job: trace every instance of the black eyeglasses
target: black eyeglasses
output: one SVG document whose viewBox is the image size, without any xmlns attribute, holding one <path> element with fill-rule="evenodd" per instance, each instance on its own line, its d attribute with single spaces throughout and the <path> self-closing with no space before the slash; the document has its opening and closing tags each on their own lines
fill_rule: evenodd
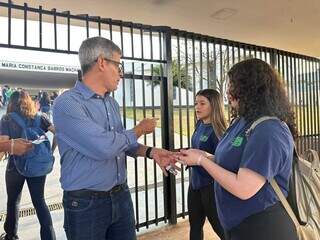
<svg viewBox="0 0 320 240">
<path fill-rule="evenodd" d="M 122 63 L 108 58 L 103 57 L 104 60 L 107 61 L 111 62 L 112 63 L 117 67 L 118 67 L 118 70 L 120 74 L 123 73 L 123 67 Z M 97 58 L 96 60 L 97 62 L 99 58 Z"/>
</svg>

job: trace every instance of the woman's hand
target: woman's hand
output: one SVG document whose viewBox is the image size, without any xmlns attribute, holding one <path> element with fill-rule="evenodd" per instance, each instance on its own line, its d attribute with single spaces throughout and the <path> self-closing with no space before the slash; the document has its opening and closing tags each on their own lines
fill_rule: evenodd
<svg viewBox="0 0 320 240">
<path fill-rule="evenodd" d="M 197 165 L 201 165 L 201 162 L 206 158 L 207 154 L 206 152 L 198 149 L 190 149 L 188 150 L 180 150 L 180 153 L 177 158 L 177 161 L 184 165 L 190 165 L 188 166 Z"/>
</svg>

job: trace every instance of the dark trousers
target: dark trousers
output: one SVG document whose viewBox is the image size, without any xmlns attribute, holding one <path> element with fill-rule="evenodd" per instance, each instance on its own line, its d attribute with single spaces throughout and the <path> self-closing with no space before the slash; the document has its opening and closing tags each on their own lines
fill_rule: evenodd
<svg viewBox="0 0 320 240">
<path fill-rule="evenodd" d="M 63 196 L 64 216 L 64 227 L 66 234 L 68 240 L 135 240 L 136 238 L 134 212 L 132 200 L 128 186 L 127 185 L 119 191 L 104 195 L 105 194 L 94 194 L 94 191 L 87 190 L 69 191 L 65 191 Z"/>
<path fill-rule="evenodd" d="M 281 204 L 282 203 L 278 203 L 268 208 L 262 212 L 252 215 L 248 217 L 237 226 L 226 232 L 225 236 L 227 240 L 298 240 L 295 227 L 292 221 Z"/>
<path fill-rule="evenodd" d="M 214 193 L 214 185 L 212 184 L 197 190 L 193 190 L 191 186 L 189 186 L 188 195 L 188 209 L 189 213 L 190 233 L 190 240 L 203 240 L 203 226 L 205 222 L 206 217 L 207 217 L 213 229 L 220 238 L 220 239 L 224 239 L 224 231 L 219 221 L 217 213 L 215 200 Z"/>
<path fill-rule="evenodd" d="M 4 225 L 4 229 L 9 239 L 17 235 L 18 230 L 19 208 L 21 196 L 22 189 L 25 181 L 27 182 L 28 187 L 31 197 L 34 208 L 35 207 L 38 219 L 40 223 L 40 234 L 42 240 L 56 240 L 52 222 L 51 216 L 47 206 L 45 202 L 44 195 L 44 188 L 45 184 L 46 176 L 28 178 L 23 176 L 17 172 L 17 171 L 14 165 L 9 168 L 7 168 L 5 177 L 6 179 L 6 187 L 8 199 L 7 200 L 7 212 L 6 219 Z"/>
</svg>

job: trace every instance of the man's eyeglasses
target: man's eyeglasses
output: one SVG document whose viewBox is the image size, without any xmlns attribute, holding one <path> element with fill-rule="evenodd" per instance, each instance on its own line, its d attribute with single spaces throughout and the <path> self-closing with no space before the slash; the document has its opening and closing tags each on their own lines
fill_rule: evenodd
<svg viewBox="0 0 320 240">
<path fill-rule="evenodd" d="M 112 63 L 117 67 L 118 67 L 118 70 L 121 75 L 123 72 L 123 67 L 122 63 L 108 58 L 103 57 L 104 60 Z M 98 61 L 98 58 L 95 60 Z"/>
</svg>

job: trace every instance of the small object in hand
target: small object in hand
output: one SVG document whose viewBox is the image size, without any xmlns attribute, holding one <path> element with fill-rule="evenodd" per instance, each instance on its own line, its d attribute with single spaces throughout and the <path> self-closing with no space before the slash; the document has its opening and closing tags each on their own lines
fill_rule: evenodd
<svg viewBox="0 0 320 240">
<path fill-rule="evenodd" d="M 169 165 L 166 167 L 166 169 L 167 171 L 174 175 L 177 175 L 177 172 L 173 166 Z"/>
<path fill-rule="evenodd" d="M 35 140 L 31 142 L 33 143 L 31 144 L 39 144 L 45 141 L 47 141 L 46 137 L 43 135 L 41 136 Z"/>
</svg>

